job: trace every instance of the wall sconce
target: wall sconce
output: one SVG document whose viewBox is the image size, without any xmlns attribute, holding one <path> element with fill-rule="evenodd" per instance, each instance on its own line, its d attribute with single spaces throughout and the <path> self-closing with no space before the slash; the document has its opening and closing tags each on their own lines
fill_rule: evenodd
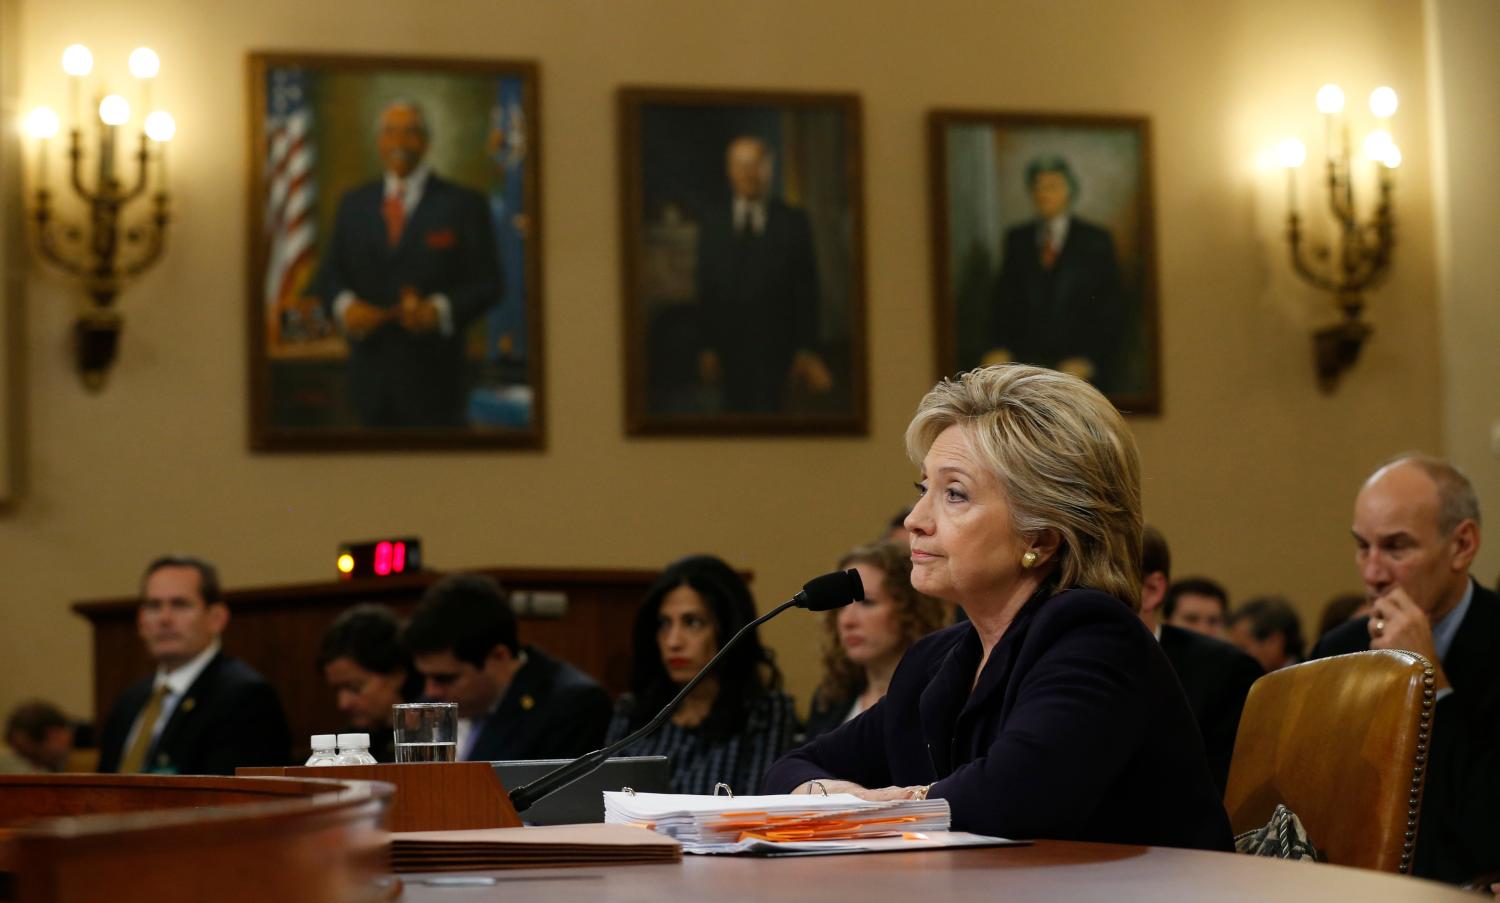
<svg viewBox="0 0 1500 903">
<path fill-rule="evenodd" d="M 137 149 L 132 154 L 136 164 L 127 181 L 116 169 L 117 132 L 132 120 L 131 104 L 117 93 L 101 97 L 97 103 L 97 145 L 88 147 L 97 164 L 92 189 L 84 183 L 85 133 L 82 100 L 85 79 L 93 69 L 93 56 L 85 46 L 76 44 L 63 51 L 62 66 L 70 82 L 71 122 L 65 181 L 87 209 L 87 225 L 68 223 L 55 214 L 48 176 L 49 146 L 61 127 L 58 114 L 43 106 L 27 115 L 27 129 L 38 142 L 33 218 L 36 224 L 40 257 L 81 282 L 86 300 L 74 324 L 75 354 L 82 381 L 92 391 L 101 389 L 115 357 L 123 321 L 113 302 L 127 282 L 153 266 L 163 254 L 168 216 L 164 146 L 175 134 L 175 122 L 169 113 L 155 109 L 144 116 Z M 161 66 L 156 52 L 142 46 L 129 55 L 129 70 L 139 83 L 140 109 L 150 110 L 150 87 Z M 126 205 L 150 192 L 152 199 L 150 214 L 131 224 L 123 221 Z"/>
<path fill-rule="evenodd" d="M 1318 91 L 1315 102 L 1324 115 L 1328 202 L 1336 225 L 1337 249 L 1326 243 L 1304 246 L 1302 225 L 1297 206 L 1297 171 L 1307 159 L 1306 146 L 1296 138 L 1285 139 L 1277 149 L 1278 162 L 1287 170 L 1288 236 L 1293 270 L 1316 288 L 1334 293 L 1343 319 L 1314 333 L 1315 365 L 1320 388 L 1327 393 L 1334 389 L 1341 374 L 1354 364 L 1372 328 L 1360 318 L 1364 307 L 1363 293 L 1379 284 L 1388 272 L 1394 244 L 1394 223 L 1391 199 L 1395 170 L 1402 158 L 1388 127 L 1399 101 L 1391 87 L 1379 87 L 1370 95 L 1369 106 L 1379 125 L 1363 142 L 1364 156 L 1376 165 L 1378 197 L 1369 221 L 1361 222 L 1357 216 L 1353 184 L 1353 161 L 1348 120 L 1343 116 L 1345 94 L 1337 85 L 1327 84 Z"/>
</svg>

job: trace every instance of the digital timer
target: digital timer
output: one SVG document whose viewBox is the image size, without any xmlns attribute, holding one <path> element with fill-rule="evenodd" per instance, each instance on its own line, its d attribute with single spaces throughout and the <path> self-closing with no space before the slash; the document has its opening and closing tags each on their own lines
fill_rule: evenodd
<svg viewBox="0 0 1500 903">
<path fill-rule="evenodd" d="M 351 579 L 357 577 L 383 577 L 416 572 L 422 570 L 420 538 L 415 537 L 396 538 L 340 544 L 335 563 L 341 579 Z"/>
</svg>

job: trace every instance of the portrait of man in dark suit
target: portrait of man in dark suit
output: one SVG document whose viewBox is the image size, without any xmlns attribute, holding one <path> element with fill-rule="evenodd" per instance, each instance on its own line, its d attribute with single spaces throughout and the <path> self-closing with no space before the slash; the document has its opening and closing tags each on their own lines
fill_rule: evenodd
<svg viewBox="0 0 1500 903">
<path fill-rule="evenodd" d="M 626 216 L 624 288 L 626 311 L 627 428 L 633 433 L 749 432 L 753 433 L 862 432 L 865 426 L 858 101 L 854 96 L 641 89 L 622 91 Z"/>
<path fill-rule="evenodd" d="M 1044 365 L 1108 386 L 1114 381 L 1114 363 L 1125 307 L 1113 238 L 1107 230 L 1074 214 L 1072 208 L 1079 191 L 1079 180 L 1064 156 L 1046 156 L 1033 159 L 1026 169 L 1026 181 L 1036 216 L 1006 231 L 996 295 L 989 356 L 993 362 L 1012 360 Z"/>
<path fill-rule="evenodd" d="M 816 393 L 829 391 L 834 380 L 817 351 L 819 285 L 811 226 L 806 212 L 770 195 L 773 153 L 763 140 L 753 136 L 739 136 L 730 142 L 724 158 L 731 193 L 730 201 L 709 215 L 700 228 L 696 272 L 703 347 L 699 356 L 699 377 L 705 385 L 722 387 L 727 412 L 764 413 L 781 411 L 786 391 L 801 387 Z"/>
<path fill-rule="evenodd" d="M 502 275 L 487 197 L 476 191 L 442 179 L 424 160 L 432 137 L 422 107 L 412 99 L 389 102 L 379 116 L 375 140 L 384 172 L 380 178 L 350 190 L 341 198 L 333 231 L 316 280 L 319 295 L 330 316 L 347 337 L 349 348 L 349 398 L 362 426 L 377 428 L 462 428 L 467 386 L 464 345 L 467 326 L 502 300 Z"/>
</svg>

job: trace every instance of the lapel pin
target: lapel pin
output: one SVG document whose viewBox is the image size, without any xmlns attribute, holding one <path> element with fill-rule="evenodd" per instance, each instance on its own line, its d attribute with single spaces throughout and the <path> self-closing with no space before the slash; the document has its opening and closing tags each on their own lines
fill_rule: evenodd
<svg viewBox="0 0 1500 903">
<path fill-rule="evenodd" d="M 520 705 L 524 711 L 529 711 L 535 707 L 535 699 L 530 694 L 524 694 L 520 700 Z"/>
</svg>

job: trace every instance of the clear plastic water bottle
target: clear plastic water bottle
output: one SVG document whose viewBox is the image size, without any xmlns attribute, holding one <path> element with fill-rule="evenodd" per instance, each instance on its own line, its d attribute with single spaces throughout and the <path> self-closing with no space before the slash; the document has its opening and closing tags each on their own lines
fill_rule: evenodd
<svg viewBox="0 0 1500 903">
<path fill-rule="evenodd" d="M 312 753 L 305 766 L 329 766 L 338 764 L 338 754 L 335 734 L 318 734 L 312 736 L 310 742 Z"/>
<path fill-rule="evenodd" d="M 337 735 L 338 753 L 336 764 L 341 765 L 375 765 L 379 763 L 368 751 L 370 742 L 368 733 L 346 733 Z"/>
</svg>

